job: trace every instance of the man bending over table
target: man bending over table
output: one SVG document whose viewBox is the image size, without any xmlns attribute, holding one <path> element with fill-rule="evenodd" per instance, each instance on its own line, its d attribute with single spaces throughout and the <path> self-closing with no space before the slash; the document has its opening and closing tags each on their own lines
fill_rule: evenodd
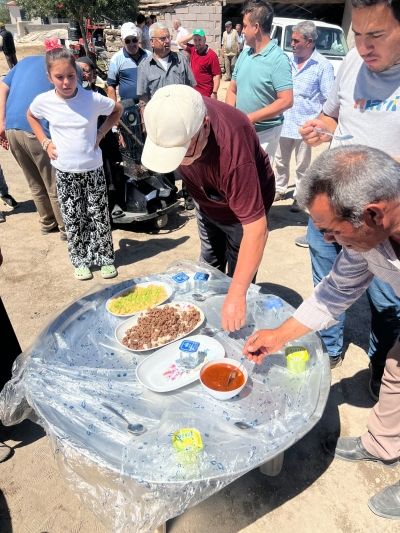
<svg viewBox="0 0 400 533">
<path fill-rule="evenodd" d="M 246 293 L 257 272 L 268 236 L 267 214 L 275 195 L 275 180 L 267 155 L 262 149 L 254 129 L 243 112 L 216 100 L 202 95 L 192 88 L 184 85 L 171 85 L 158 89 L 144 110 L 144 119 L 147 137 L 142 156 L 142 164 L 154 172 L 167 173 L 177 169 L 195 202 L 198 228 L 201 245 L 201 259 L 233 278 L 222 308 L 222 327 L 229 331 L 239 330 L 245 323 L 246 313 Z"/>
<path fill-rule="evenodd" d="M 329 274 L 317 285 L 312 294 L 296 311 L 293 316 L 276 329 L 258 331 L 251 335 L 244 348 L 245 355 L 258 364 L 266 356 L 280 350 L 286 343 L 312 331 L 317 331 L 333 325 L 343 312 L 362 295 L 375 276 L 390 284 L 396 294 L 400 295 L 400 164 L 380 150 L 360 145 L 350 145 L 326 151 L 316 160 L 300 183 L 300 188 L 297 197 L 299 204 L 308 209 L 315 226 L 323 233 L 326 242 L 337 242 L 342 248 Z M 370 461 L 391 466 L 400 460 L 400 340 L 396 339 L 392 349 L 388 352 L 378 402 L 371 411 L 368 422 L 368 431 L 360 437 L 341 437 L 336 442 L 328 441 L 324 446 L 333 456 L 349 461 Z M 386 488 L 369 500 L 369 507 L 374 513 L 385 518 L 400 519 L 400 481 L 394 485 Z"/>
</svg>

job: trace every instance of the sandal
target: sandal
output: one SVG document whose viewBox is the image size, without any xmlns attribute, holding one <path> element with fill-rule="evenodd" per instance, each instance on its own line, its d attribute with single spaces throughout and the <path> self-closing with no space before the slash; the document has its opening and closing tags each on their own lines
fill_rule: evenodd
<svg viewBox="0 0 400 533">
<path fill-rule="evenodd" d="M 75 278 L 79 280 L 88 280 L 92 278 L 93 276 L 90 270 L 87 266 L 83 265 L 76 268 L 75 267 L 74 274 Z"/>
<path fill-rule="evenodd" d="M 101 267 L 101 276 L 105 279 L 110 279 L 116 277 L 118 274 L 117 270 L 113 264 L 111 265 L 105 265 Z"/>
</svg>

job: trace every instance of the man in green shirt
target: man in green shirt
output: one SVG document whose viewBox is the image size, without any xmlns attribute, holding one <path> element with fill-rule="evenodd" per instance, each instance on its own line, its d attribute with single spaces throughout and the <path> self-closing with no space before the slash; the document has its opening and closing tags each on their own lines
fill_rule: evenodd
<svg viewBox="0 0 400 533">
<path fill-rule="evenodd" d="M 244 5 L 243 16 L 243 31 L 248 47 L 243 50 L 236 63 L 232 80 L 229 86 L 226 97 L 226 103 L 236 107 L 245 113 L 254 125 L 262 147 L 268 154 L 272 163 L 276 151 L 283 122 L 283 112 L 293 106 L 293 86 L 290 62 L 287 56 L 269 36 L 271 29 L 273 17 L 273 9 L 269 3 L 262 1 L 251 1 Z"/>
</svg>

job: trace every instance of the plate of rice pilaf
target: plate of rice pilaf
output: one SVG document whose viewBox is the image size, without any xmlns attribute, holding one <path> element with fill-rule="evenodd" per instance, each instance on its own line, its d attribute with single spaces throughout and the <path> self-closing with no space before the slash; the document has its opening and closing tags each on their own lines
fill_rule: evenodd
<svg viewBox="0 0 400 533">
<path fill-rule="evenodd" d="M 118 326 L 115 331 L 115 337 L 118 343 L 123 347 L 134 352 L 144 352 L 163 347 L 172 342 L 187 336 L 200 326 L 205 320 L 204 314 L 200 308 L 193 304 L 188 302 L 178 302 L 180 303 L 162 305 L 136 315 L 126 320 Z"/>
<path fill-rule="evenodd" d="M 164 303 L 169 299 L 173 291 L 173 287 L 165 282 L 145 282 L 136 284 L 117 293 L 107 300 L 106 305 L 107 311 L 113 315 L 119 317 L 129 317 L 137 313 L 147 310 Z"/>
</svg>

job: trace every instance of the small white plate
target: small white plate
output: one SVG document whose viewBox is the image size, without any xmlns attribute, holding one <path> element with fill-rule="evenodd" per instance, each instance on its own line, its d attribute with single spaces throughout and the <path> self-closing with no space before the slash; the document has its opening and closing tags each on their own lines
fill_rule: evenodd
<svg viewBox="0 0 400 533">
<path fill-rule="evenodd" d="M 200 370 L 205 363 L 225 358 L 225 349 L 216 339 L 202 335 L 196 335 L 185 338 L 189 340 L 200 342 L 199 351 L 206 351 L 207 353 L 203 361 L 193 369 L 186 369 L 180 365 L 180 353 L 179 348 L 181 339 L 158 350 L 144 360 L 137 366 L 136 373 L 139 382 L 145 387 L 156 392 L 167 392 L 172 391 L 187 385 L 199 379 Z"/>
<path fill-rule="evenodd" d="M 173 307 L 182 310 L 186 310 L 189 308 L 194 308 L 199 312 L 200 316 L 199 322 L 189 331 L 183 334 L 178 337 L 162 343 L 156 347 L 144 349 L 132 349 L 125 345 L 122 341 L 125 336 L 126 331 L 137 324 L 138 320 L 148 312 L 146 311 L 140 312 L 120 324 L 115 330 L 115 338 L 120 345 L 127 350 L 137 353 L 144 353 L 150 351 L 157 350 L 163 347 L 187 336 L 201 326 L 205 319 L 204 313 L 199 307 L 192 303 L 188 302 L 177 302 L 179 303 L 174 303 L 157 306 L 160 309 L 167 306 Z"/>
<path fill-rule="evenodd" d="M 126 314 L 118 314 L 113 312 L 109 309 L 109 305 L 111 301 L 123 295 L 133 291 L 135 288 L 142 287 L 147 287 L 151 285 L 155 285 L 163 287 L 165 289 L 167 296 L 161 301 L 157 304 L 152 306 L 151 308 L 156 307 L 162 304 L 168 300 L 173 292 L 173 286 L 165 282 L 153 281 L 148 282 L 138 283 L 126 288 L 109 298 L 106 303 L 106 308 L 108 312 L 114 316 L 123 318 L 130 317 L 141 312 L 146 310 L 137 311 Z"/>
</svg>

